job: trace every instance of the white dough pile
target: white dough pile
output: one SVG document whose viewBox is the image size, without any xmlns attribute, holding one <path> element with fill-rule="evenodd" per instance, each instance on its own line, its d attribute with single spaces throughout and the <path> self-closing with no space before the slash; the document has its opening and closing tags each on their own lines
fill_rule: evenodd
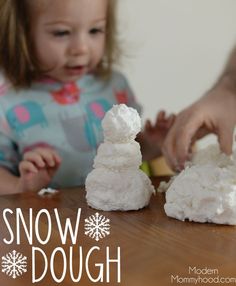
<svg viewBox="0 0 236 286">
<path fill-rule="evenodd" d="M 140 117 L 138 113 L 135 109 L 127 107 L 124 103 L 119 105 L 114 105 L 112 109 L 108 111 L 102 121 L 102 125 L 104 134 L 104 140 L 113 143 L 126 143 L 131 142 L 135 139 L 137 134 L 141 131 L 141 121 Z"/>
<path fill-rule="evenodd" d="M 118 210 L 126 211 L 129 210 L 136 210 L 144 207 L 148 205 L 151 196 L 155 191 L 148 176 L 138 168 L 142 162 L 140 146 L 134 139 L 141 129 L 141 120 L 136 110 L 128 107 L 124 104 L 114 105 L 112 109 L 107 112 L 102 122 L 102 126 L 104 131 L 104 142 L 99 147 L 94 162 L 94 168 L 91 173 L 87 176 L 85 184 L 87 194 L 86 195 L 87 202 L 91 207 L 105 211 Z"/>
<path fill-rule="evenodd" d="M 164 206 L 165 211 L 168 216 L 184 221 L 185 219 L 202 223 L 207 222 L 221 224 L 225 224 L 236 225 L 236 158 L 235 154 L 230 157 L 220 152 L 219 147 L 211 145 L 207 148 L 198 152 L 191 163 L 178 175 L 174 179 L 166 193 L 166 203 Z"/>
</svg>

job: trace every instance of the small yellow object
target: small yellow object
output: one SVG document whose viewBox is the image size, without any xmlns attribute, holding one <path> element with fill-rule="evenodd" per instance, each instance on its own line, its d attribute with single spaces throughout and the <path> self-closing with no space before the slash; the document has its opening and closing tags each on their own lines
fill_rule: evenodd
<svg viewBox="0 0 236 286">
<path fill-rule="evenodd" d="M 170 176 L 174 175 L 174 173 L 169 167 L 166 162 L 165 158 L 163 157 L 159 157 L 149 162 L 150 166 L 151 174 L 154 176 Z"/>
<path fill-rule="evenodd" d="M 151 172 L 149 162 L 145 161 L 143 161 L 141 166 L 140 167 L 141 170 L 145 173 L 146 173 L 146 175 L 150 177 L 152 175 Z"/>
<path fill-rule="evenodd" d="M 149 176 L 170 176 L 174 175 L 174 173 L 168 166 L 166 162 L 164 157 L 159 157 L 155 159 L 150 161 L 151 162 L 145 161 L 143 161 L 141 167 L 140 165 L 140 169 L 144 172 Z"/>
</svg>

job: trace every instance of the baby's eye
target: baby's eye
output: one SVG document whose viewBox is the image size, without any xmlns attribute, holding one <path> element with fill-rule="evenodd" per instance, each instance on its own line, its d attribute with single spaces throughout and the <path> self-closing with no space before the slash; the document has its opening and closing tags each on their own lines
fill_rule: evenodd
<svg viewBox="0 0 236 286">
<path fill-rule="evenodd" d="M 104 33 L 104 29 L 102 28 L 93 28 L 91 29 L 90 29 L 89 33 L 93 35 L 99 34 L 100 33 Z"/>
<path fill-rule="evenodd" d="M 62 37 L 66 36 L 70 34 L 70 31 L 66 30 L 60 30 L 62 31 L 57 30 L 59 31 L 54 31 L 52 32 L 53 36 L 58 37 Z"/>
</svg>

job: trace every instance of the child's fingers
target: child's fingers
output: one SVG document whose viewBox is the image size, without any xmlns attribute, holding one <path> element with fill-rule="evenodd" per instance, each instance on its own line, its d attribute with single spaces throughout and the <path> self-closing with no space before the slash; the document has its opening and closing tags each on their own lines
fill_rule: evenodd
<svg viewBox="0 0 236 286">
<path fill-rule="evenodd" d="M 155 128 L 161 127 L 162 128 L 168 129 L 173 125 L 175 121 L 176 115 L 172 114 L 171 114 L 167 117 L 165 112 L 163 112 L 161 116 L 164 116 L 162 117 L 157 117 L 157 119 L 155 123 Z"/>
<path fill-rule="evenodd" d="M 42 157 L 42 158 L 49 167 L 54 167 L 59 164 L 60 164 L 61 160 L 59 156 L 54 150 L 47 148 L 37 148 L 39 149 L 35 149 L 35 152 Z"/>
<path fill-rule="evenodd" d="M 42 157 L 45 162 L 49 167 L 53 167 L 55 166 L 55 162 L 54 158 L 53 153 L 49 151 L 46 148 L 45 150 L 41 149 L 38 149 L 34 151 L 36 152 L 36 153 Z"/>
<path fill-rule="evenodd" d="M 51 149 L 51 153 L 54 160 L 54 164 L 55 163 L 53 167 L 58 167 L 61 163 L 61 159 L 59 155 L 58 155 L 56 151 L 52 150 Z"/>
<path fill-rule="evenodd" d="M 158 113 L 157 117 L 160 119 L 161 119 L 165 118 L 166 114 L 165 110 L 160 110 Z"/>
<path fill-rule="evenodd" d="M 61 157 L 54 151 L 53 150 L 53 155 L 56 163 L 58 166 L 61 162 Z"/>
<path fill-rule="evenodd" d="M 146 120 L 144 129 L 146 130 L 144 131 L 148 131 L 152 130 L 152 125 L 150 120 L 148 120 L 150 119 Z"/>
<path fill-rule="evenodd" d="M 38 169 L 36 167 L 32 162 L 28 161 L 23 161 L 19 164 L 19 168 L 20 174 L 25 175 L 23 174 L 32 173 L 36 173 L 34 174 L 38 173 Z"/>
<path fill-rule="evenodd" d="M 26 152 L 23 157 L 24 161 L 28 161 L 35 164 L 38 168 L 42 168 L 45 167 L 45 163 L 41 155 L 33 151 L 29 151 L 31 152 Z"/>
<path fill-rule="evenodd" d="M 164 120 L 165 120 L 166 114 L 167 113 L 163 110 L 159 111 L 156 118 L 156 122 L 160 122 Z"/>
<path fill-rule="evenodd" d="M 160 110 L 162 111 L 158 112 L 158 114 L 157 114 L 154 126 L 154 128 L 157 128 L 159 125 L 160 127 L 165 125 L 167 121 L 166 112 L 164 110 Z"/>
</svg>

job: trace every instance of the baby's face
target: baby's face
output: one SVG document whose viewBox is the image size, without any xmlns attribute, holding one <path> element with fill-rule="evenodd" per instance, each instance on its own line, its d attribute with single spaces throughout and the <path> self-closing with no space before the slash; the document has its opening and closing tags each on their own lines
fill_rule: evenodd
<svg viewBox="0 0 236 286">
<path fill-rule="evenodd" d="M 46 75 L 63 82 L 75 81 L 85 74 L 94 71 L 97 66 L 103 58 L 105 48 L 106 32 L 107 5 L 109 0 L 50 0 L 46 1 L 42 0 L 36 0 L 44 2 L 41 8 L 37 7 L 36 11 L 32 15 L 32 38 L 37 58 L 43 69 L 47 70 Z"/>
</svg>

